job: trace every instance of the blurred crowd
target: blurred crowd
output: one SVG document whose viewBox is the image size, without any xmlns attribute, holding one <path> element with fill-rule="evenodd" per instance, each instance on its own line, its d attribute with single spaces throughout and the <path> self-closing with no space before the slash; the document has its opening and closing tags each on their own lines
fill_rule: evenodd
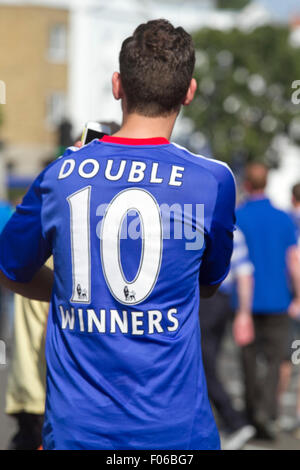
<svg viewBox="0 0 300 470">
<path fill-rule="evenodd" d="M 210 398 L 218 413 L 222 427 L 227 435 L 226 449 L 239 449 L 251 438 L 267 440 L 275 440 L 278 432 L 282 395 L 288 388 L 291 375 L 294 342 L 300 334 L 300 183 L 293 186 L 291 197 L 291 212 L 286 213 L 274 207 L 265 193 L 268 176 L 268 168 L 262 164 L 254 163 L 246 167 L 243 181 L 244 199 L 237 209 L 237 229 L 235 233 L 234 246 L 230 273 L 215 296 L 210 299 L 202 301 L 200 311 L 203 357 Z M 240 356 L 244 388 L 244 410 L 235 410 L 227 393 L 217 375 L 217 363 L 220 358 L 220 349 L 227 325 L 232 320 L 233 337 L 240 350 Z M 297 433 L 300 423 L 300 381 L 295 419 L 290 430 Z"/>
</svg>

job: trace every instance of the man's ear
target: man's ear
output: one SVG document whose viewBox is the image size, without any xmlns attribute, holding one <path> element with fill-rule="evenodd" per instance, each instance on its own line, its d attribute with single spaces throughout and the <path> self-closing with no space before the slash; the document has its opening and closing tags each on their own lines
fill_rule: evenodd
<svg viewBox="0 0 300 470">
<path fill-rule="evenodd" d="M 112 78 L 112 92 L 115 99 L 118 100 L 122 99 L 124 96 L 123 88 L 122 86 L 121 77 L 119 72 L 114 72 Z"/>
<path fill-rule="evenodd" d="M 190 83 L 190 84 L 190 85 L 184 100 L 183 100 L 182 104 L 185 106 L 189 105 L 193 100 L 197 89 L 197 83 L 195 79 L 193 77 Z"/>
</svg>

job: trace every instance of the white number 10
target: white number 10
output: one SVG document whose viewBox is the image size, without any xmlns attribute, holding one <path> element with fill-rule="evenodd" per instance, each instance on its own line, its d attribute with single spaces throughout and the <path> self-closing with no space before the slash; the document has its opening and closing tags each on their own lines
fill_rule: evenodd
<svg viewBox="0 0 300 470">
<path fill-rule="evenodd" d="M 123 304 L 135 305 L 144 301 L 151 293 L 156 283 L 160 271 L 163 239 L 162 234 L 162 225 L 159 207 L 154 197 L 147 191 L 136 188 L 130 188 L 119 193 L 115 196 L 107 208 L 102 222 L 100 246 L 101 259 L 103 272 L 108 288 L 115 299 Z M 90 234 L 90 208 L 91 186 L 81 189 L 67 198 L 70 208 L 72 267 L 73 288 L 71 302 L 76 303 L 91 303 L 91 257 Z M 120 242 L 122 225 L 126 214 L 132 210 L 138 212 L 141 224 L 142 246 L 140 264 L 135 278 L 129 282 L 125 277 L 122 267 L 120 251 Z M 130 256 L 129 252 L 126 256 Z"/>
</svg>

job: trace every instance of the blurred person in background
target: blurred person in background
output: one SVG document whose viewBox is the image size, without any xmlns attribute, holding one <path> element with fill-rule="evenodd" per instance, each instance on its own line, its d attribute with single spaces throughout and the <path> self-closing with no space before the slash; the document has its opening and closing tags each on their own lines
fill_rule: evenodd
<svg viewBox="0 0 300 470">
<path fill-rule="evenodd" d="M 242 361 L 244 373 L 246 408 L 248 419 L 257 428 L 257 437 L 268 439 L 275 439 L 275 428 L 274 423 L 278 416 L 278 391 L 280 367 L 286 356 L 289 334 L 289 323 L 288 312 L 296 308 L 300 301 L 300 294 L 297 282 L 297 275 L 291 267 L 289 260 L 297 245 L 297 239 L 294 223 L 289 215 L 273 206 L 265 194 L 265 188 L 267 183 L 268 169 L 263 164 L 253 163 L 246 167 L 244 184 L 249 198 L 237 209 L 237 224 L 244 233 L 248 247 L 250 259 L 254 266 L 254 291 L 252 308 L 255 334 L 254 341 L 242 348 Z M 263 364 L 257 360 L 262 358 L 264 362 L 264 375 L 257 365 Z M 292 301 L 291 280 L 295 289 L 295 297 Z"/>
<path fill-rule="evenodd" d="M 45 350 L 45 335 L 49 303 L 34 301 L 15 294 L 13 304 L 13 328 L 12 351 L 12 360 L 8 375 L 8 381 L 6 393 L 6 413 L 16 420 L 17 429 L 8 446 L 8 450 L 37 450 L 42 444 L 42 428 L 44 419 L 45 401 L 46 373 Z M 53 262 L 51 257 L 47 265 L 53 269 Z M 21 204 L 22 198 L 17 198 L 16 205 Z"/>
<path fill-rule="evenodd" d="M 66 149 L 67 148 L 72 145 L 73 141 L 72 134 L 72 125 L 70 121 L 66 117 L 61 120 L 61 121 L 57 128 L 57 147 L 56 156 L 59 157 L 63 154 Z"/>
<path fill-rule="evenodd" d="M 5 287 L 0 286 L 0 339 L 5 339 L 6 340 L 10 337 L 12 326 L 12 310 L 11 306 L 12 302 L 12 296 L 11 292 L 4 288 Z M 11 204 L 6 200 L 2 199 L 0 202 L 0 234 L 13 213 L 13 208 Z"/>
<path fill-rule="evenodd" d="M 49 303 L 40 302 L 27 299 L 19 295 L 15 295 L 15 309 L 13 354 L 11 368 L 9 372 L 6 400 L 6 413 L 12 416 L 17 421 L 17 432 L 13 437 L 9 445 L 9 450 L 36 450 L 42 445 L 42 428 L 44 419 L 45 401 L 46 372 L 45 351 L 45 335 Z"/>
<path fill-rule="evenodd" d="M 287 389 L 288 388 L 292 371 L 292 363 L 291 358 L 293 350 L 292 345 L 295 340 L 300 340 L 300 304 L 294 301 L 289 309 L 289 314 L 291 318 L 290 325 L 290 343 L 287 350 L 287 359 L 281 367 L 281 377 L 280 398 Z M 292 191 L 292 209 L 290 214 L 294 222 L 297 230 L 298 248 L 290 251 L 288 260 L 290 269 L 293 272 L 294 284 L 297 283 L 300 287 L 300 182 L 293 186 Z M 296 420 L 292 423 L 286 425 L 285 430 L 296 431 L 296 437 L 300 439 L 300 376 L 298 382 L 297 403 Z"/>
<path fill-rule="evenodd" d="M 292 191 L 292 208 L 291 215 L 297 228 L 298 238 L 298 244 L 300 247 L 300 182 L 299 182 L 293 186 Z"/>
<path fill-rule="evenodd" d="M 202 350 L 209 397 L 217 411 L 225 427 L 226 441 L 223 447 L 224 450 L 239 450 L 255 435 L 255 428 L 249 424 L 244 413 L 236 410 L 231 403 L 231 399 L 220 380 L 217 371 L 217 361 L 228 323 L 233 317 L 232 297 L 233 285 L 236 284 L 237 294 L 237 310 L 233 330 L 236 341 L 240 346 L 253 342 L 254 332 L 251 310 L 253 287 L 253 266 L 249 259 L 248 250 L 243 234 L 239 229 L 234 232 L 234 245 L 230 273 L 212 298 L 202 300 L 200 310 L 200 321 L 202 333 Z"/>
</svg>

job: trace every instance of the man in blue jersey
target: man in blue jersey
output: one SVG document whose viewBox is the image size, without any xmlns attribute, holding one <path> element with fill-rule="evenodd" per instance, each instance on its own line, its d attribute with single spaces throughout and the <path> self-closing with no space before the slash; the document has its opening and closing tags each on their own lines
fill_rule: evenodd
<svg viewBox="0 0 300 470">
<path fill-rule="evenodd" d="M 281 363 L 285 358 L 288 345 L 288 331 L 289 321 L 287 313 L 299 303 L 299 291 L 294 273 L 290 268 L 289 258 L 296 248 L 297 241 L 295 227 L 289 215 L 273 206 L 265 194 L 268 171 L 263 164 L 254 163 L 246 167 L 245 182 L 245 187 L 249 195 L 248 199 L 237 209 L 237 224 L 244 233 L 248 247 L 250 259 L 254 266 L 254 291 L 252 308 L 255 332 L 255 338 L 253 342 L 242 349 L 242 353 L 245 381 L 245 394 L 248 419 L 257 427 L 257 437 L 270 438 L 275 437 L 273 422 L 277 419 L 278 391 L 279 372 Z M 257 357 L 263 357 L 266 362 L 266 375 L 262 378 L 257 369 Z M 293 282 L 297 293 L 296 297 L 292 302 L 292 286 Z"/>
<path fill-rule="evenodd" d="M 0 256 L 1 282 L 22 294 L 41 300 L 51 300 L 46 339 L 47 393 L 43 442 L 46 449 L 219 449 L 219 437 L 208 400 L 200 350 L 200 333 L 198 317 L 199 296 L 211 296 L 228 273 L 234 228 L 235 184 L 231 171 L 225 164 L 194 155 L 169 141 L 180 107 L 191 102 L 197 89 L 193 74 L 195 55 L 191 37 L 181 28 L 175 28 L 165 20 L 156 20 L 141 25 L 123 43 L 120 54 L 120 73 L 114 73 L 112 81 L 114 98 L 122 100 L 123 122 L 121 129 L 113 136 L 94 141 L 79 150 L 71 148 L 37 178 L 0 239 Z M 54 276 L 42 266 L 52 252 L 54 259 Z"/>
</svg>

